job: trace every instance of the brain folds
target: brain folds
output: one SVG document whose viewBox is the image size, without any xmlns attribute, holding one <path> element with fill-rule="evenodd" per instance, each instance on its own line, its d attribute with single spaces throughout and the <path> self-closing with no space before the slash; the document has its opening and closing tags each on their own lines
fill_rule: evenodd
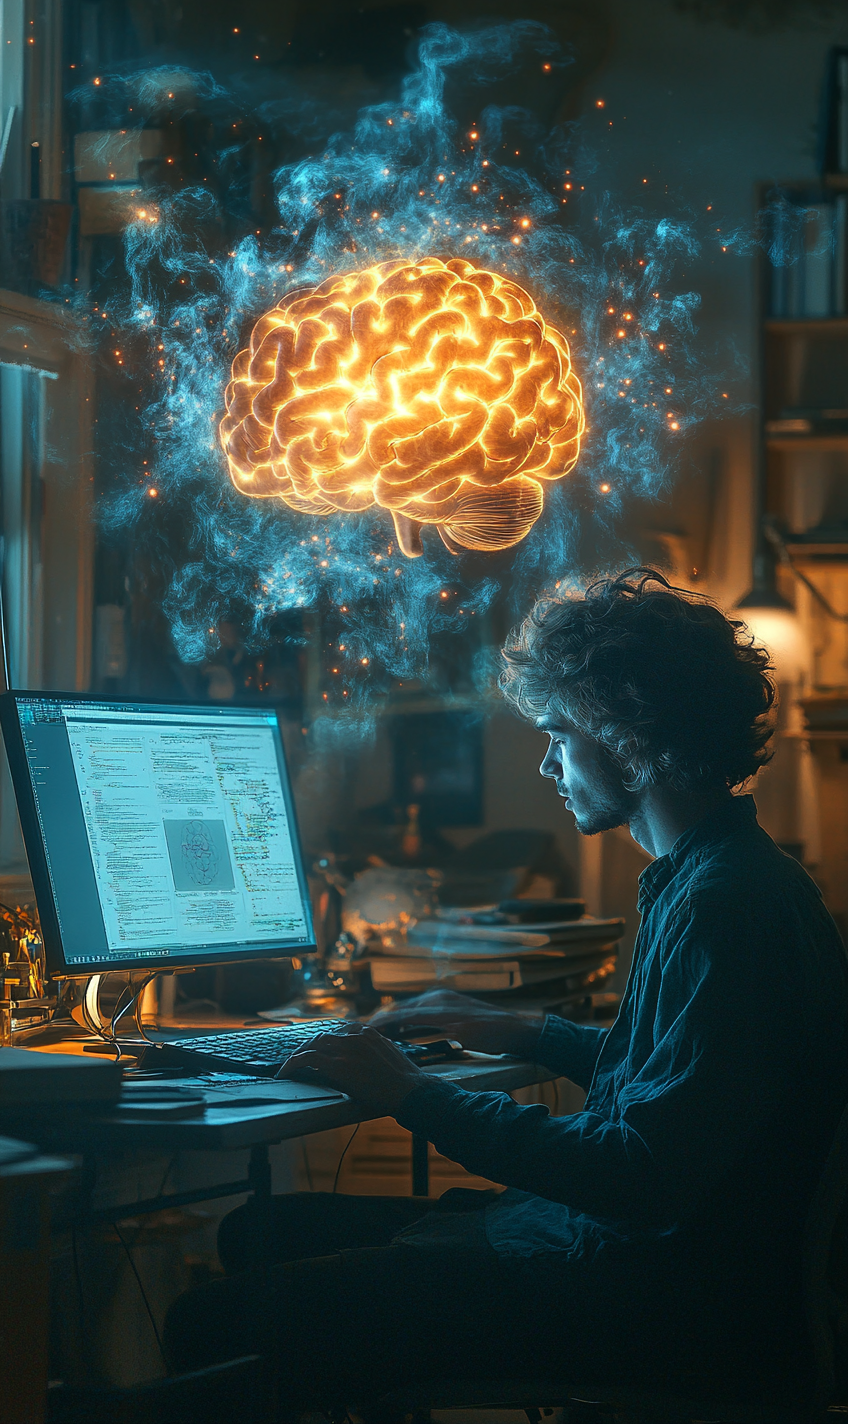
<svg viewBox="0 0 848 1424">
<path fill-rule="evenodd" d="M 584 426 L 582 392 L 564 335 L 544 320 L 528 293 L 515 282 L 463 260 L 429 257 L 416 262 L 400 260 L 329 278 L 315 289 L 292 292 L 256 322 L 247 348 L 235 357 L 220 434 L 233 483 L 245 496 L 281 498 L 292 509 L 315 515 L 362 511 L 376 505 L 392 513 L 401 549 L 410 557 L 421 552 L 420 526 L 434 524 L 449 549 L 496 550 L 524 539 L 544 508 L 543 482 L 564 478 L 576 465 Z"/>
</svg>

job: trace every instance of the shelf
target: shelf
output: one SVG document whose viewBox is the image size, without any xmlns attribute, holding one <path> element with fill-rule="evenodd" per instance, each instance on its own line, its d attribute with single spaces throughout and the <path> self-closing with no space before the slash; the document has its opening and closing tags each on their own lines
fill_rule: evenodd
<svg viewBox="0 0 848 1424">
<path fill-rule="evenodd" d="M 841 563 L 848 561 L 848 537 L 844 540 L 822 541 L 813 541 L 805 542 L 801 539 L 786 538 L 785 542 L 790 553 L 796 559 L 821 561 L 826 560 Z"/>
<path fill-rule="evenodd" d="M 764 328 L 767 335 L 785 336 L 790 335 L 844 335 L 848 338 L 848 316 L 821 317 L 770 318 L 765 321 Z"/>
<path fill-rule="evenodd" d="M 848 434 L 817 434 L 812 433 L 800 435 L 781 434 L 765 435 L 766 449 L 778 451 L 814 451 L 823 452 L 848 451 Z"/>
<path fill-rule="evenodd" d="M 844 742 L 848 741 L 848 728 L 844 731 L 836 730 L 829 730 L 786 732 L 780 734 L 782 740 L 813 741 L 829 741 Z"/>
</svg>

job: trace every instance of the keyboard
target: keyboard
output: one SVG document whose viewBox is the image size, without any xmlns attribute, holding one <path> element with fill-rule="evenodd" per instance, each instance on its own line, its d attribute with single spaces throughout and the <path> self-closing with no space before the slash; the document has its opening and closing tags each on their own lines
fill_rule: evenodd
<svg viewBox="0 0 848 1424">
<path fill-rule="evenodd" d="M 274 1078 L 280 1067 L 298 1050 L 320 1034 L 339 1031 L 348 1027 L 348 1020 L 322 1019 L 258 1030 L 235 1031 L 192 1037 L 151 1046 L 144 1058 L 144 1070 L 182 1071 L 194 1077 L 203 1072 L 227 1072 L 260 1079 Z M 453 1041 L 440 1040 L 424 1045 L 396 1042 L 396 1046 L 408 1057 L 419 1064 L 436 1063 L 464 1056 L 461 1046 Z"/>
<path fill-rule="evenodd" d="M 145 1068 L 181 1069 L 193 1075 L 207 1071 L 221 1071 L 259 1078 L 273 1078 L 281 1066 L 298 1050 L 320 1034 L 339 1031 L 347 1026 L 346 1020 L 321 1019 L 257 1030 L 234 1031 L 191 1037 L 158 1045 L 145 1056 Z"/>
</svg>

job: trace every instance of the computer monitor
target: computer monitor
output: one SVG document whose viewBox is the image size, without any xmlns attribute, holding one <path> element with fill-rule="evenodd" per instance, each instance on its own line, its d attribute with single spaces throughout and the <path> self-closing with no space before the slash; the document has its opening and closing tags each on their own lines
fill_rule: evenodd
<svg viewBox="0 0 848 1424">
<path fill-rule="evenodd" d="M 300 954 L 315 949 L 309 897 L 283 744 L 275 714 L 268 709 L 108 700 L 57 693 L 9 691 L 0 696 L 0 715 L 51 977 L 79 977 L 110 970 L 167 969 Z"/>
</svg>

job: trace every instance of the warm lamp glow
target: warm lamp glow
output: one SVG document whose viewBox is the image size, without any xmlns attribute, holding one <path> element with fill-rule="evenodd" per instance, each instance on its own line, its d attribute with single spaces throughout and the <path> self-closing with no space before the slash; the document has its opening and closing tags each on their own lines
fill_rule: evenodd
<svg viewBox="0 0 848 1424">
<path fill-rule="evenodd" d="M 420 526 L 435 525 L 448 549 L 501 550 L 522 541 L 542 513 L 544 481 L 558 480 L 574 469 L 585 424 L 581 389 L 564 335 L 545 321 L 527 292 L 516 283 L 461 259 L 429 258 L 416 262 L 398 260 L 330 278 L 315 289 L 291 293 L 255 324 L 249 347 L 235 357 L 220 434 L 234 485 L 248 496 L 281 498 L 290 508 L 313 515 L 360 511 L 376 505 L 391 511 L 402 551 L 410 557 L 421 553 Z"/>
<path fill-rule="evenodd" d="M 811 657 L 809 645 L 804 636 L 799 619 L 790 608 L 766 606 L 758 607 L 740 607 L 739 613 L 758 644 L 763 644 L 772 656 L 778 680 L 782 682 L 798 682 L 809 669 Z"/>
</svg>

